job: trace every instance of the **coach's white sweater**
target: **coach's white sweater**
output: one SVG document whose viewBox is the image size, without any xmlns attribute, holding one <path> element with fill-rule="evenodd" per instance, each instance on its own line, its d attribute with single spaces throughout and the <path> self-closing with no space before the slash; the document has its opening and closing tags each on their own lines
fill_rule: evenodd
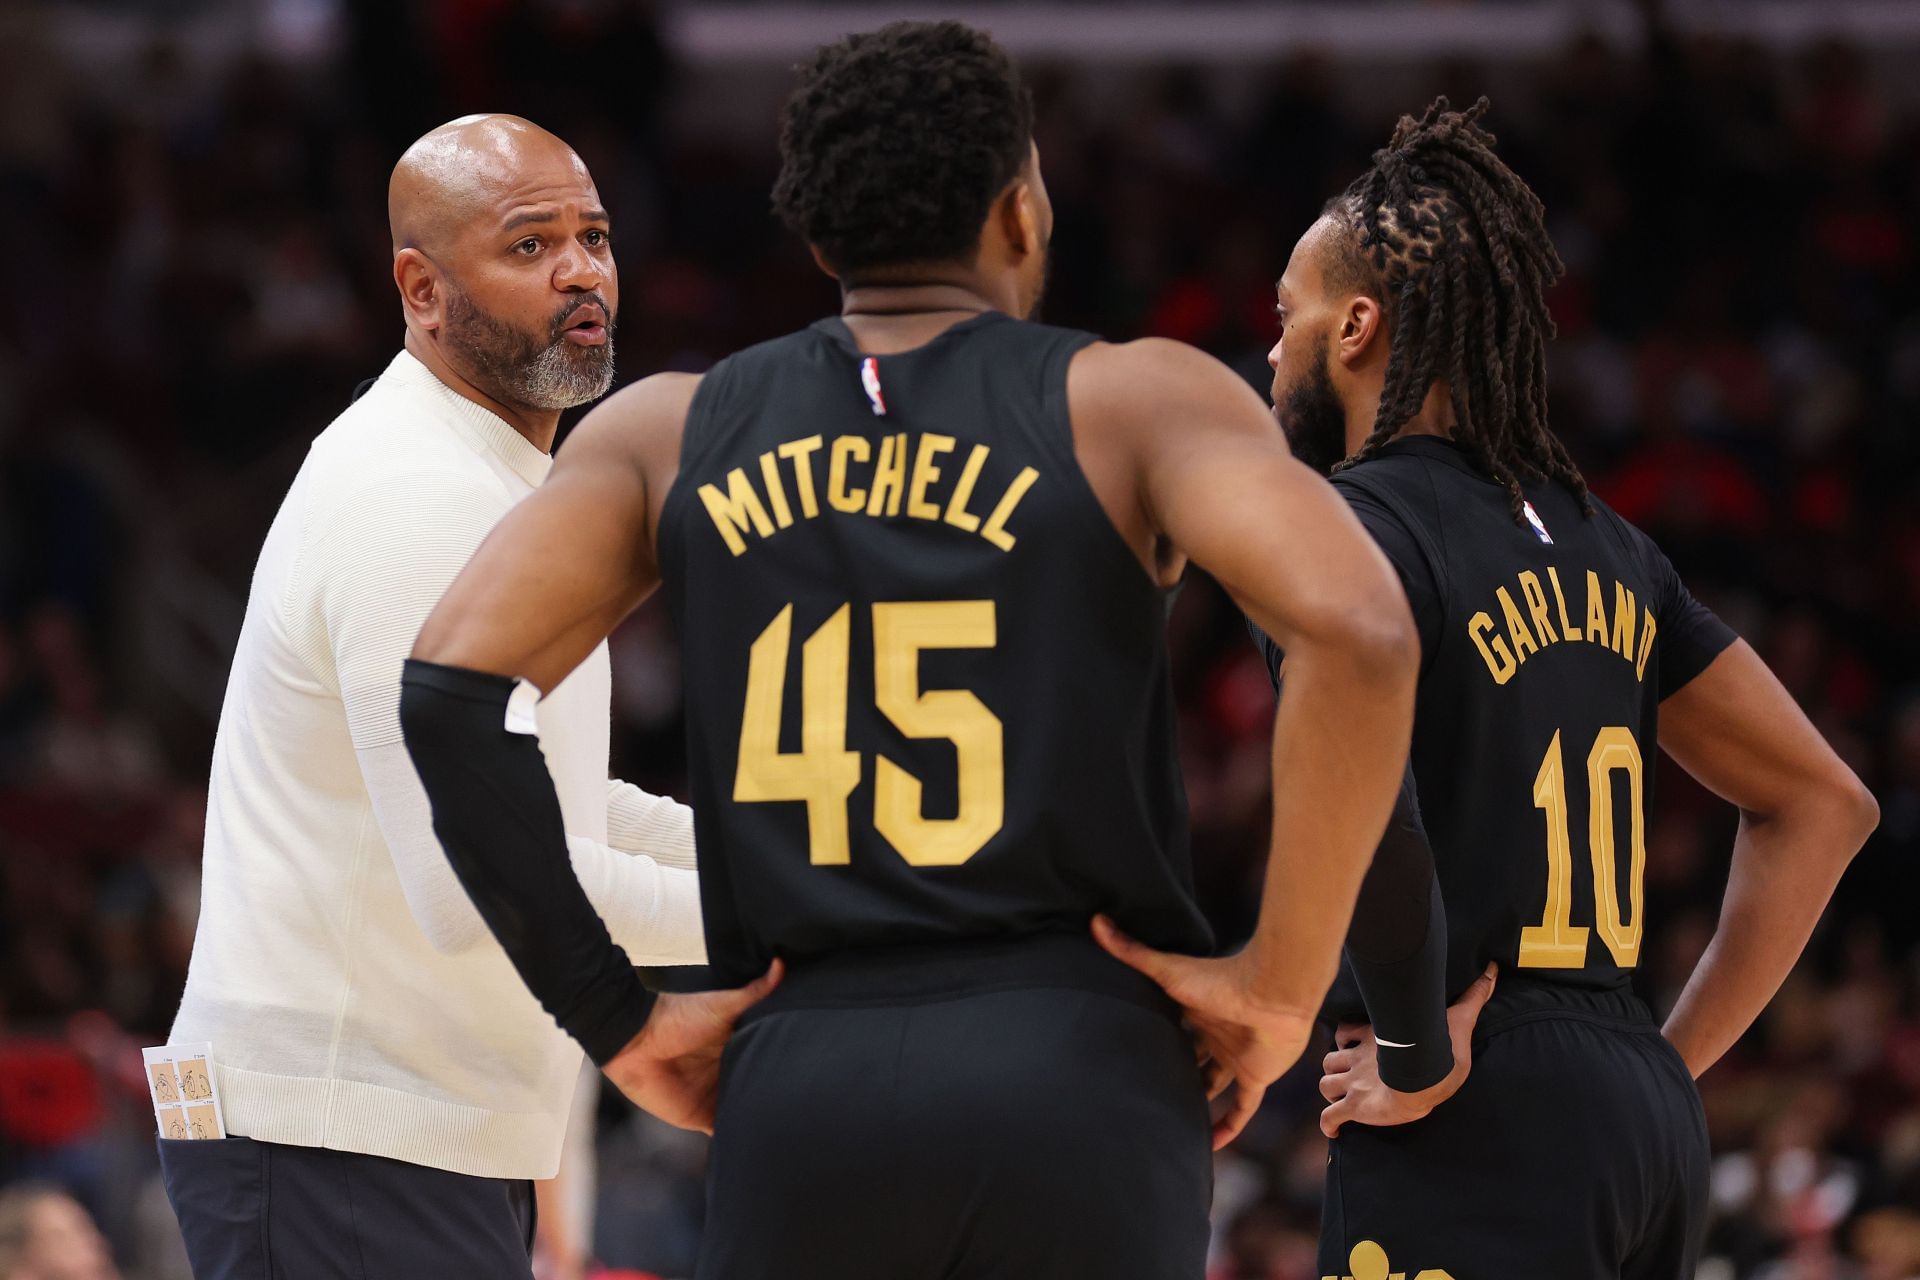
<svg viewBox="0 0 1920 1280">
<path fill-rule="evenodd" d="M 398 711 L 400 669 L 427 614 L 496 522 L 544 478 L 551 461 L 503 420 L 456 393 L 403 351 L 372 388 L 319 435 L 268 533 L 254 576 L 216 740 L 209 792 L 201 910 L 188 981 L 171 1041 L 211 1041 L 228 1130 L 259 1140 L 367 1153 L 484 1177 L 539 1178 L 554 1174 L 582 1053 L 534 1001 L 466 898 L 431 832 L 428 804 L 402 744 Z M 559 793 L 575 869 L 610 930 L 636 963 L 700 963 L 704 957 L 688 810 L 608 779 L 610 669 L 605 645 L 537 706 L 540 740 Z"/>
</svg>

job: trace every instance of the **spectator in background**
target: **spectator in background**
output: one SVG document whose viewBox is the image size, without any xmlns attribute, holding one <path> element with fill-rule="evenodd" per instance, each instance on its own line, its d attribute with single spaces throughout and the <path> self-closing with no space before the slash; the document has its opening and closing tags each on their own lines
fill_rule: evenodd
<svg viewBox="0 0 1920 1280">
<path fill-rule="evenodd" d="M 121 1280 L 105 1241 L 86 1210 L 70 1196 L 48 1184 L 25 1183 L 0 1191 L 0 1280 Z"/>
</svg>

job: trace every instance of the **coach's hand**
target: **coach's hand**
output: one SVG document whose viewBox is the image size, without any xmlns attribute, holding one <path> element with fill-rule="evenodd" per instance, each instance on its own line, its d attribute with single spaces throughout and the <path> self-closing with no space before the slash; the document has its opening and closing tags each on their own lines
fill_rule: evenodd
<svg viewBox="0 0 1920 1280">
<path fill-rule="evenodd" d="M 605 1075 L 636 1105 L 676 1127 L 712 1133 L 717 1098 L 721 1057 L 738 1018 L 775 988 L 784 972 L 782 962 L 776 958 L 764 976 L 741 988 L 690 994 L 662 994 L 641 1030 L 604 1068 Z"/>
<path fill-rule="evenodd" d="M 1382 1127 L 1398 1125 L 1421 1119 L 1459 1090 L 1471 1070 L 1471 1038 L 1478 1019 L 1495 986 L 1497 966 L 1491 965 L 1446 1012 L 1455 1066 L 1448 1076 L 1436 1085 L 1413 1094 L 1387 1088 L 1378 1075 L 1378 1046 L 1371 1026 L 1344 1024 L 1335 1031 L 1335 1050 L 1325 1056 L 1320 1091 L 1330 1104 L 1323 1111 L 1319 1126 L 1328 1138 L 1336 1137 L 1343 1124 L 1350 1122 Z"/>
<path fill-rule="evenodd" d="M 1102 914 L 1093 919 L 1094 938 L 1112 955 L 1154 980 L 1184 1009 L 1190 1029 L 1194 1032 L 1210 1100 L 1219 1097 L 1231 1083 L 1235 1094 L 1213 1126 L 1213 1149 L 1219 1150 L 1234 1140 L 1257 1111 L 1267 1087 L 1298 1060 L 1312 1031 L 1313 1012 L 1273 1006 L 1258 999 L 1251 969 L 1242 957 L 1200 958 L 1156 951 L 1127 936 Z"/>
</svg>

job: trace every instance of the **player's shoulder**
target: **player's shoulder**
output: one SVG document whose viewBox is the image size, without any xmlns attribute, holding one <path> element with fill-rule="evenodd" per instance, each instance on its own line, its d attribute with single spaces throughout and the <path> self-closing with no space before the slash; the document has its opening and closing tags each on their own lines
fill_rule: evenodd
<svg viewBox="0 0 1920 1280">
<path fill-rule="evenodd" d="M 676 414 L 682 417 L 706 380 L 713 375 L 664 370 L 640 379 L 616 391 L 601 401 L 585 416 L 569 441 L 576 437 L 601 434 L 622 426 L 644 427 L 663 417 L 669 419 Z"/>
<path fill-rule="evenodd" d="M 1178 340 L 1162 337 L 1146 337 L 1124 341 L 1113 341 L 1095 337 L 1075 357 L 1075 368 L 1102 383 L 1139 388 L 1190 379 L 1213 380 L 1223 376 L 1237 378 L 1224 363 L 1200 349 Z M 1028 325 L 1032 329 L 1045 331 L 1048 326 Z"/>
<path fill-rule="evenodd" d="M 1242 430 L 1274 427 L 1261 399 L 1241 376 L 1215 357 L 1188 344 L 1164 337 L 1148 337 L 1120 343 L 1094 339 L 1074 353 L 1068 371 L 1068 393 L 1077 427 L 1103 421 L 1136 426 L 1159 433 L 1205 428 Z M 1254 416 L 1241 412 L 1250 405 L 1262 411 Z"/>
<path fill-rule="evenodd" d="M 657 464 L 668 464 L 678 459 L 680 443 L 692 406 L 714 375 L 666 370 L 641 379 L 606 397 L 584 417 L 558 453 L 556 467 L 576 471 L 583 467 L 622 466 L 647 471 Z"/>
<path fill-rule="evenodd" d="M 1621 515 L 1597 495 L 1589 493 L 1588 498 L 1595 526 L 1607 535 L 1620 550 L 1650 573 L 1663 575 L 1671 572 L 1671 565 L 1664 551 L 1652 536 Z"/>
<path fill-rule="evenodd" d="M 1392 518 L 1411 527 L 1421 525 L 1436 526 L 1445 518 L 1447 503 L 1445 492 L 1456 477 L 1437 460 L 1417 452 L 1391 448 L 1333 473 L 1329 480 L 1351 507 Z"/>
</svg>

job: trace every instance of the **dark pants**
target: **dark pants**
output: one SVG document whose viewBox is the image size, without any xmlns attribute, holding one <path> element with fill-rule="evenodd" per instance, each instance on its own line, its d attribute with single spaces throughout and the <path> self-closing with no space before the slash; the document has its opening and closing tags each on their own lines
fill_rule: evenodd
<svg viewBox="0 0 1920 1280">
<path fill-rule="evenodd" d="M 1498 992 L 1480 1020 L 1470 1076 L 1457 1095 L 1421 1121 L 1394 1129 L 1349 1125 L 1332 1145 L 1318 1273 L 1364 1280 L 1395 1274 L 1413 1278 L 1549 1277 L 1553 1280 L 1692 1280 L 1705 1231 L 1710 1152 L 1699 1097 L 1681 1059 L 1631 994 L 1563 991 L 1502 974 Z"/>
<path fill-rule="evenodd" d="M 834 960 L 825 974 L 795 965 L 779 992 L 747 1017 L 726 1053 L 709 1175 L 709 1206 L 698 1273 L 701 1280 L 1199 1280 L 1204 1273 L 1211 1180 L 1208 1112 L 1190 1041 L 1159 991 L 1077 939 L 1067 945 L 984 949 L 978 958 L 949 947 L 910 959 L 899 949 L 861 963 Z"/>
<path fill-rule="evenodd" d="M 158 1141 L 165 1190 L 180 1222 L 195 1280 L 529 1280 L 535 1213 L 532 1182 L 473 1177 L 374 1156 L 260 1142 L 239 1137 L 208 1141 Z"/>
</svg>

